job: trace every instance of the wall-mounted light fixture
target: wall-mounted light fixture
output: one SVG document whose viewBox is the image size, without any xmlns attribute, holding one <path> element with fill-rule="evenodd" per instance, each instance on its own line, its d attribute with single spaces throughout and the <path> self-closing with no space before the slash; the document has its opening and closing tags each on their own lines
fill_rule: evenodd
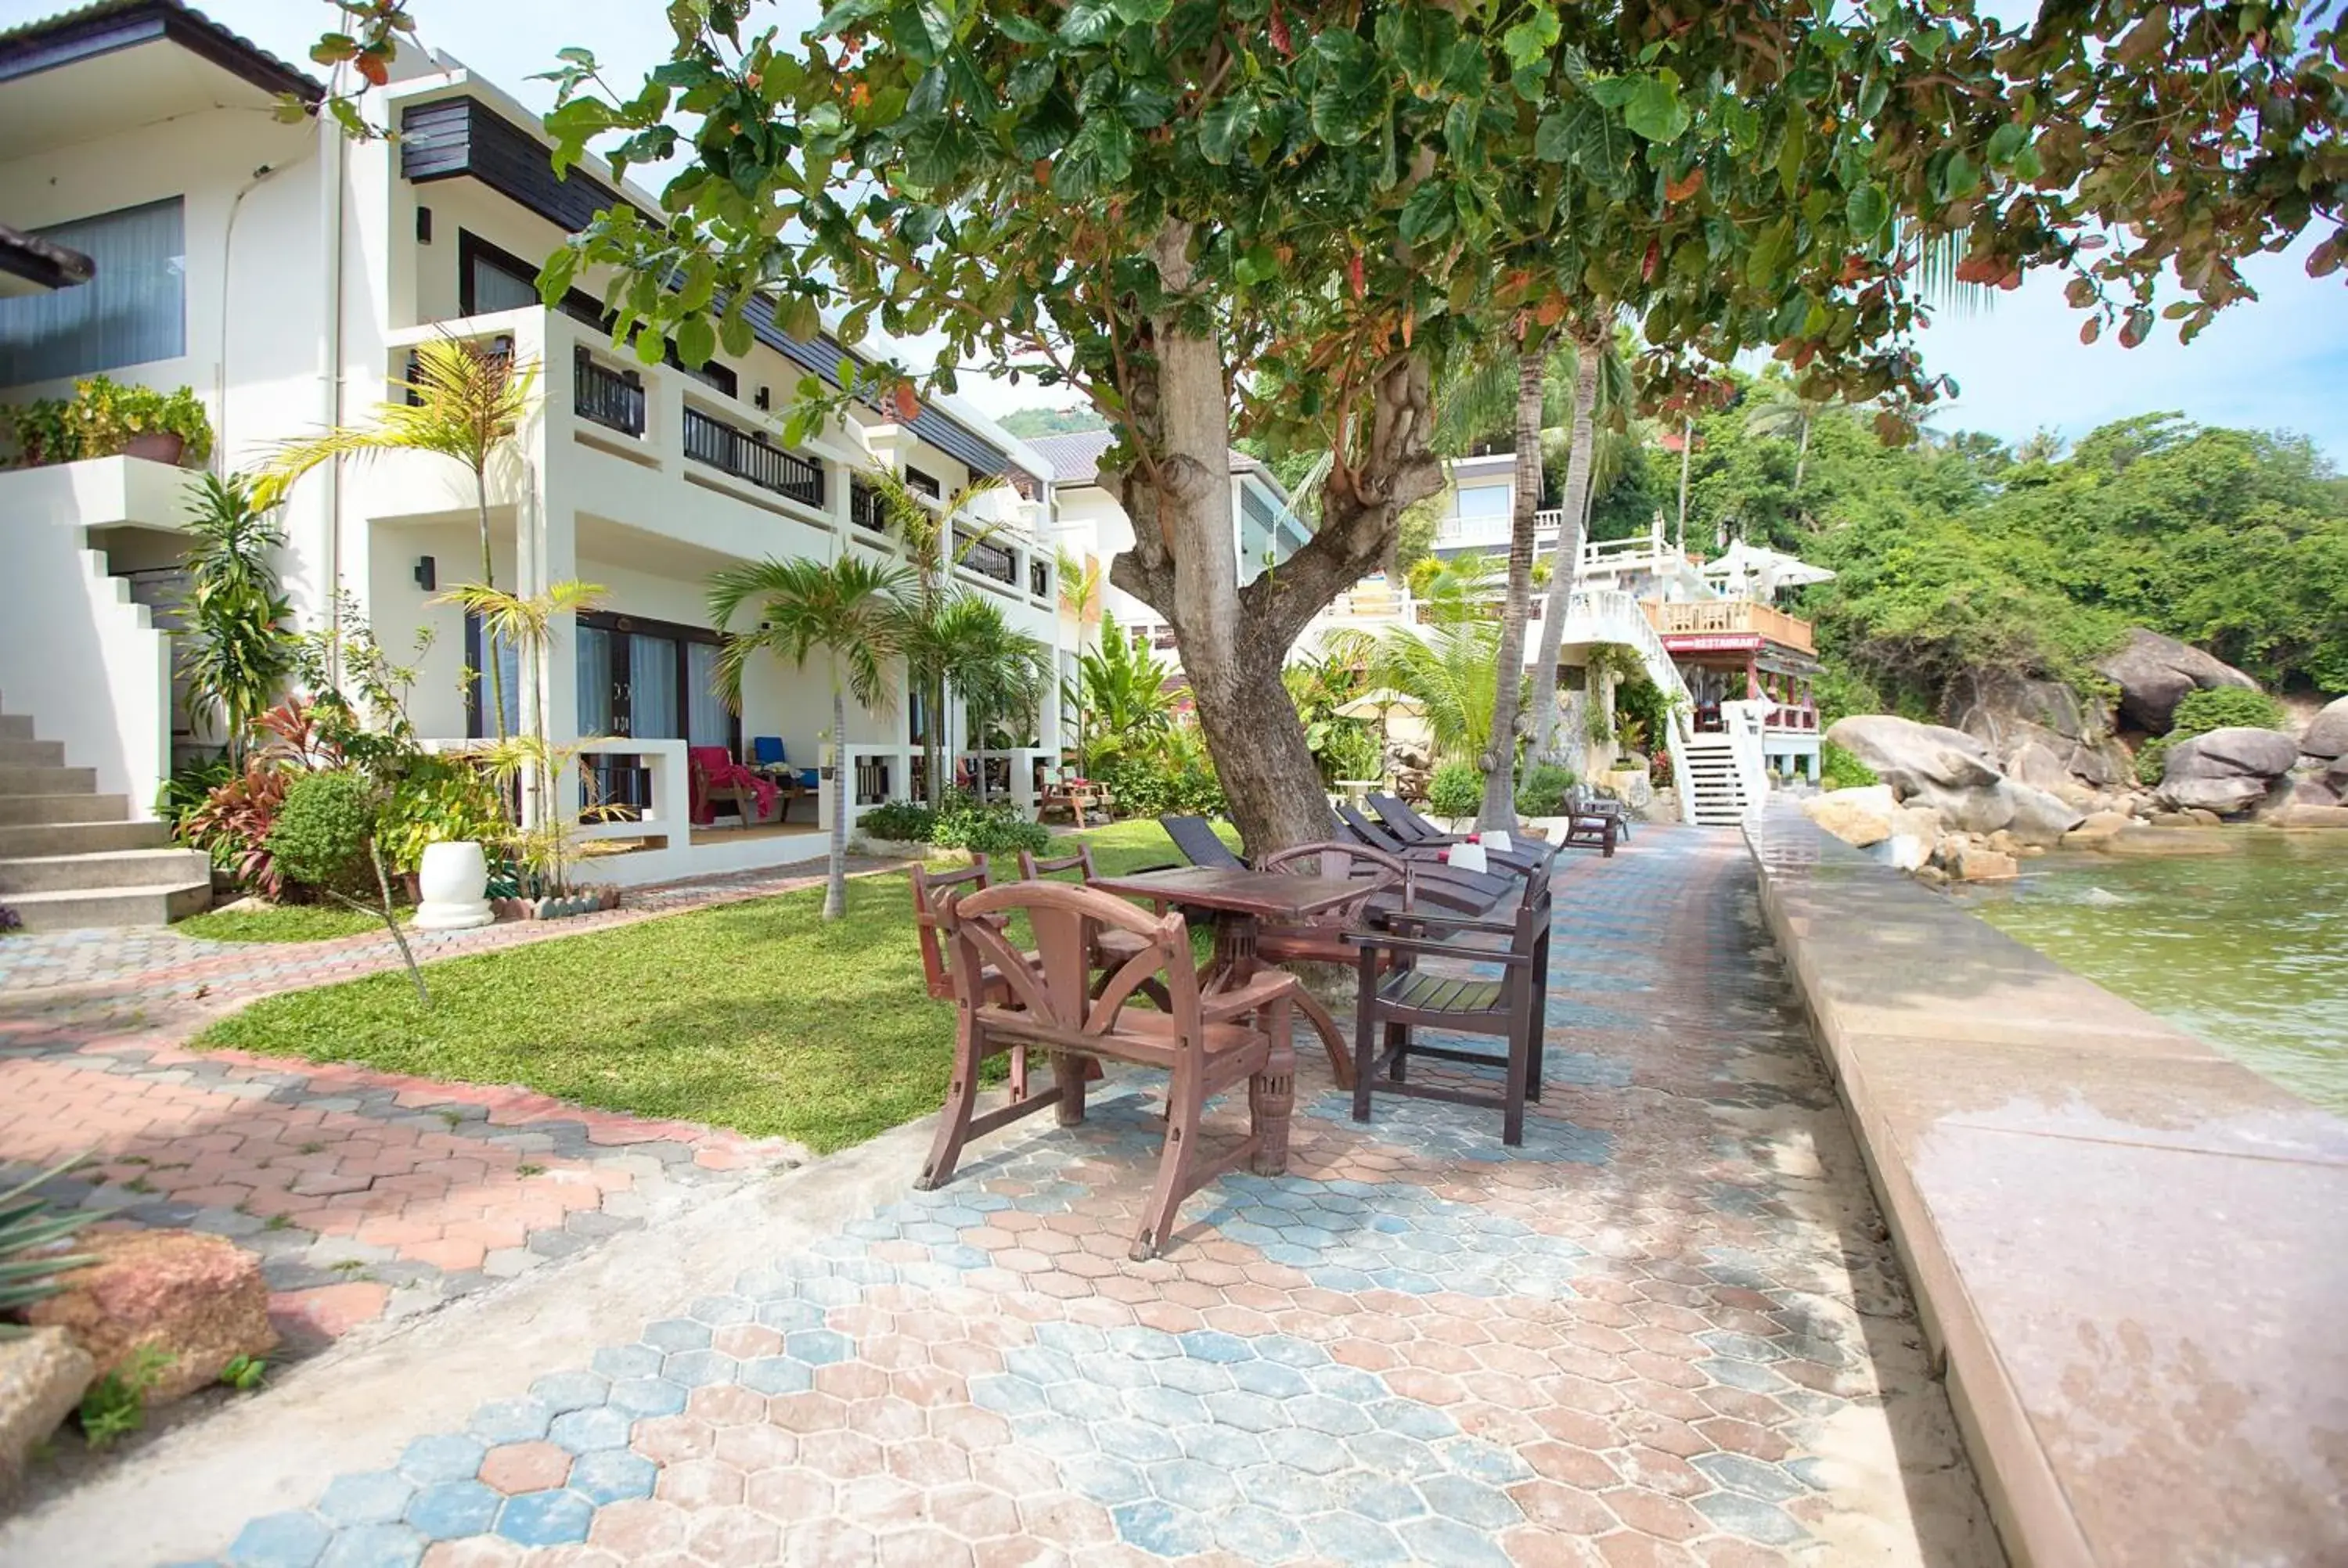
<svg viewBox="0 0 2348 1568">
<path fill-rule="evenodd" d="M 763 412 L 770 409 L 771 396 L 770 388 L 762 384 L 757 390 L 755 398 L 755 406 Z"/>
<path fill-rule="evenodd" d="M 419 205 L 416 210 L 416 239 L 418 243 L 429 245 L 433 239 L 433 215 L 430 207 Z"/>
<path fill-rule="evenodd" d="M 421 589 L 427 592 L 437 591 L 437 563 L 435 558 L 428 554 L 418 558 L 413 572 L 415 581 Z"/>
</svg>

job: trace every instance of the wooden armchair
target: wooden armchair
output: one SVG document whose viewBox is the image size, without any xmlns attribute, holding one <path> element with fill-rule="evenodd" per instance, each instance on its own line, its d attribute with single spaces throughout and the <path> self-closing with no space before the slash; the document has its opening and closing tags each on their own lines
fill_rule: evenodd
<svg viewBox="0 0 2348 1568">
<path fill-rule="evenodd" d="M 1076 885 L 1087 886 L 1097 876 L 1089 845 L 1079 845 L 1073 855 L 1044 859 L 1026 850 L 1017 852 L 1022 881 L 1043 880 L 1074 869 Z M 1101 983 L 1105 986 L 1109 975 L 1138 955 L 1147 945 L 1147 938 L 1123 929 L 1104 927 L 1095 931 L 1095 963 L 1102 972 Z M 1143 991 L 1163 1009 L 1170 1004 L 1163 988 L 1153 979 L 1142 982 Z"/>
<path fill-rule="evenodd" d="M 1387 917 L 1383 926 L 1354 933 L 1358 980 L 1353 1119 L 1369 1122 L 1373 1091 L 1501 1109 L 1504 1145 L 1521 1144 L 1526 1101 L 1540 1100 L 1552 897 L 1547 880 L 1536 878 L 1511 919 L 1488 920 L 1421 912 Z M 1414 1056 L 1500 1070 L 1500 1086 L 1494 1093 L 1408 1081 L 1407 1062 Z M 1423 1028 L 1451 1033 L 1496 1037 L 1507 1041 L 1501 1053 L 1416 1043 L 1411 1031 Z M 1461 972 L 1466 965 L 1502 967 L 1498 979 Z M 1472 944 L 1477 935 L 1507 937 L 1505 948 Z M 1469 941 L 1437 939 L 1465 934 Z"/>
<path fill-rule="evenodd" d="M 1349 933 L 1378 918 L 1409 914 L 1416 906 L 1417 869 L 1400 858 L 1358 844 L 1330 841 L 1292 847 L 1263 857 L 1256 869 L 1282 875 L 1320 876 L 1360 882 L 1361 898 L 1302 925 L 1260 927 L 1257 938 L 1258 957 L 1270 964 L 1313 963 L 1351 968 L 1359 955 Z M 1346 1032 L 1312 990 L 1300 987 L 1296 1000 L 1326 1042 L 1334 1080 L 1341 1090 L 1354 1087 L 1354 1066 L 1345 1044 Z"/>
<path fill-rule="evenodd" d="M 1167 1071 L 1166 1139 L 1155 1184 L 1129 1255 L 1138 1262 L 1164 1249 L 1184 1198 L 1243 1162 L 1262 1175 L 1284 1173 L 1293 1091 L 1292 1005 L 1298 988 L 1293 978 L 1267 969 L 1236 990 L 1201 997 L 1187 924 L 1178 913 L 1157 917 L 1092 888 L 1029 881 L 946 896 L 938 914 L 952 946 L 959 1020 L 953 1077 L 937 1139 L 917 1185 L 929 1191 L 951 1180 L 966 1141 L 1055 1104 L 1061 1126 L 1084 1120 L 1086 1061 L 1119 1061 Z M 982 1068 L 991 1056 L 1033 1048 L 1050 1052 L 1056 1084 L 1050 1089 L 979 1114 L 975 1109 Z M 1243 1081 L 1249 1084 L 1250 1135 L 1212 1155 L 1200 1145 L 1207 1101 Z M 1140 949 L 1096 989 L 1092 959 L 1103 929 L 1142 938 Z M 1037 943 L 1032 956 L 1012 948 L 1004 927 L 1014 915 L 1025 916 Z M 1150 979 L 1162 981 L 1171 1005 L 1160 1012 L 1127 1006 Z M 991 969 L 1004 981 L 997 994 L 983 979 Z"/>
</svg>

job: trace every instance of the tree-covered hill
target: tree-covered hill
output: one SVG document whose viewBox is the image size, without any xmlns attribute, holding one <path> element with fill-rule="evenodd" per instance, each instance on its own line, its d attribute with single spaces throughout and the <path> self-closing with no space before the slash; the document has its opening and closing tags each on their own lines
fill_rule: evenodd
<svg viewBox="0 0 2348 1568">
<path fill-rule="evenodd" d="M 2090 682 L 2089 664 L 2130 625 L 2142 624 L 2197 644 L 2277 687 L 2348 692 L 2348 486 L 2308 441 L 2295 436 L 2199 426 L 2172 415 L 2148 415 L 2103 426 L 2067 453 L 2044 436 L 2016 450 L 1980 434 L 1933 435 L 1905 449 L 1884 446 L 1867 410 L 1799 403 L 1779 383 L 1748 384 L 1733 406 L 1697 419 L 1688 474 L 1687 543 L 1707 550 L 1736 536 L 1791 549 L 1840 575 L 1809 591 L 1804 611 L 1818 621 L 1838 706 L 1884 706 L 1929 714 L 1958 674 L 2002 670 Z M 1676 521 L 1681 456 L 1653 441 L 1592 509 L 1592 533 L 1601 538 L 1633 532 L 1656 510 Z"/>
</svg>

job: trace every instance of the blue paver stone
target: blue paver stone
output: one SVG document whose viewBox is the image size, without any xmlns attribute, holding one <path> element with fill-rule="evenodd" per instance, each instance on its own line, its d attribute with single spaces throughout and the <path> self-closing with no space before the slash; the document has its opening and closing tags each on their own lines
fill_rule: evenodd
<svg viewBox="0 0 2348 1568">
<path fill-rule="evenodd" d="M 328 1485 L 314 1507 L 319 1515 L 332 1524 L 340 1527 L 396 1522 L 401 1517 L 415 1489 L 411 1481 L 396 1472 L 370 1472 L 339 1477 Z"/>
<path fill-rule="evenodd" d="M 498 1534 L 524 1546 L 553 1546 L 584 1542 L 595 1510 L 586 1499 L 566 1491 L 543 1491 L 520 1494 L 508 1499 L 499 1514 L 496 1526 Z"/>
<path fill-rule="evenodd" d="M 444 1481 L 427 1487 L 409 1502 L 405 1521 L 432 1540 L 450 1540 L 483 1533 L 492 1527 L 503 1497 L 491 1488 L 474 1481 Z"/>
<path fill-rule="evenodd" d="M 228 1551 L 227 1561 L 242 1568 L 310 1568 L 324 1552 L 334 1532 L 327 1524 L 311 1512 L 280 1512 L 252 1520 L 244 1526 Z"/>
<path fill-rule="evenodd" d="M 650 1497 L 657 1480 L 657 1468 L 651 1460 L 631 1452 L 606 1450 L 585 1455 L 573 1465 L 568 1482 L 568 1487 L 599 1507 L 625 1500 Z"/>
</svg>

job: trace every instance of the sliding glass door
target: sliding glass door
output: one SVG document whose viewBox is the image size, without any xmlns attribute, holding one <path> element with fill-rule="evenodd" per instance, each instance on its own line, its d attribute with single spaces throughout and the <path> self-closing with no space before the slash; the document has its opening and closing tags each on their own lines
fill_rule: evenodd
<svg viewBox="0 0 2348 1568">
<path fill-rule="evenodd" d="M 740 753 L 740 720 L 727 709 L 714 682 L 720 642 L 716 633 L 705 629 L 636 617 L 598 612 L 579 617 L 577 648 L 580 732 L 584 734 L 685 741 L 690 746 L 720 746 L 735 756 Z M 603 805 L 640 808 L 649 803 L 649 783 L 639 757 L 628 753 L 589 758 L 589 770 Z"/>
</svg>

